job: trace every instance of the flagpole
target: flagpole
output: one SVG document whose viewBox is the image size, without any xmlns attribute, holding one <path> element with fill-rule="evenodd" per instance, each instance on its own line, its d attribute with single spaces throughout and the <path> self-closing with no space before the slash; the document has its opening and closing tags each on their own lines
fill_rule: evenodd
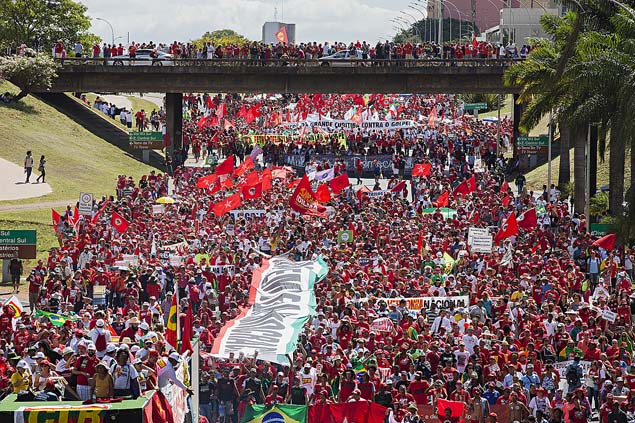
<svg viewBox="0 0 635 423">
<path fill-rule="evenodd" d="M 175 286 L 176 306 L 176 336 L 177 334 L 176 342 L 177 346 L 176 344 L 174 347 L 178 353 L 179 350 L 178 345 L 181 337 L 180 322 L 180 306 L 179 289 L 178 282 L 175 282 Z"/>
</svg>

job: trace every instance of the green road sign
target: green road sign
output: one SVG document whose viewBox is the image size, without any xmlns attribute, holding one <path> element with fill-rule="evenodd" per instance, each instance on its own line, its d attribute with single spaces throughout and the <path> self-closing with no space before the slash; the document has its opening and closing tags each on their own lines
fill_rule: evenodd
<svg viewBox="0 0 635 423">
<path fill-rule="evenodd" d="M 596 236 L 603 236 L 608 234 L 610 230 L 612 225 L 611 224 L 603 223 L 592 223 L 590 227 L 590 229 L 591 235 Z"/>
<path fill-rule="evenodd" d="M 526 135 L 522 135 L 517 138 L 516 142 L 517 150 L 518 154 L 537 154 L 546 155 L 548 149 L 549 143 L 549 139 L 548 135 L 530 136 Z"/>
<path fill-rule="evenodd" d="M 36 230 L 0 230 L 0 259 L 22 258 L 27 259 L 31 259 L 36 258 L 36 253 L 37 235 Z"/>
<path fill-rule="evenodd" d="M 485 110 L 489 107 L 488 106 L 487 103 L 481 102 L 479 103 L 465 103 L 463 107 L 464 111 Z"/>
<path fill-rule="evenodd" d="M 134 149 L 151 150 L 151 149 L 156 150 L 163 148 L 163 136 L 162 132 L 152 131 L 138 131 L 134 132 L 129 132 L 129 142 L 130 148 Z"/>
<path fill-rule="evenodd" d="M 531 136 L 523 135 L 518 137 L 517 142 L 517 146 L 522 147 L 548 147 L 549 140 L 548 135 Z"/>
<path fill-rule="evenodd" d="M 37 239 L 36 230 L 0 230 L 0 245 L 34 245 L 37 243 Z"/>
</svg>

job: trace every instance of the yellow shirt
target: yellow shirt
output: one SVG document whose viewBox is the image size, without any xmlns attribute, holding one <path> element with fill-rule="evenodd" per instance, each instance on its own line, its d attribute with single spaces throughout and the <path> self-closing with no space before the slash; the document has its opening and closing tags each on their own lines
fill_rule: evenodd
<svg viewBox="0 0 635 423">
<path fill-rule="evenodd" d="M 22 391 L 27 391 L 30 387 L 30 382 L 31 380 L 28 373 L 20 374 L 17 370 L 11 377 L 11 382 L 14 388 L 14 393 L 18 393 Z"/>
</svg>

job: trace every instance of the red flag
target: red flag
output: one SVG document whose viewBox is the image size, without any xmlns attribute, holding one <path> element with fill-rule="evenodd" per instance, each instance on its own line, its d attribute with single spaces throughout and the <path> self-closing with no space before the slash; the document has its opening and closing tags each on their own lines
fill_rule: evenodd
<svg viewBox="0 0 635 423">
<path fill-rule="evenodd" d="M 296 187 L 301 181 L 301 178 L 298 178 L 288 183 L 287 186 L 288 189 L 292 189 Z"/>
<path fill-rule="evenodd" d="M 506 195 L 502 200 L 502 206 L 504 207 L 508 207 L 511 202 L 511 197 L 508 195 Z"/>
<path fill-rule="evenodd" d="M 216 182 L 208 188 L 208 191 L 210 195 L 212 195 L 218 192 L 221 188 L 221 184 L 220 182 Z"/>
<path fill-rule="evenodd" d="M 239 177 L 254 167 L 254 163 L 252 159 L 248 156 L 240 165 L 235 168 L 234 175 L 235 177 Z"/>
<path fill-rule="evenodd" d="M 515 214 L 515 212 L 512 212 L 505 222 L 501 227 L 495 237 L 494 240 L 497 244 L 501 241 L 517 234 L 519 230 Z"/>
<path fill-rule="evenodd" d="M 475 49 L 478 45 L 478 42 L 475 36 L 473 36 L 472 41 L 472 45 Z"/>
<path fill-rule="evenodd" d="M 322 203 L 327 203 L 331 201 L 331 197 L 330 192 L 327 185 L 325 184 L 320 184 L 317 189 L 315 194 L 318 201 Z"/>
<path fill-rule="evenodd" d="M 449 205 L 449 193 L 446 191 L 440 195 L 439 196 L 434 204 L 437 208 L 445 207 Z"/>
<path fill-rule="evenodd" d="M 229 175 L 233 173 L 234 167 L 234 156 L 232 155 L 228 157 L 220 164 L 221 165 L 216 166 L 215 173 L 220 176 L 221 175 Z"/>
<path fill-rule="evenodd" d="M 473 176 L 459 184 L 453 191 L 453 196 L 456 196 L 458 194 L 468 194 L 476 190 L 476 184 L 475 177 L 473 174 Z"/>
<path fill-rule="evenodd" d="M 406 182 L 405 180 L 400 182 L 390 189 L 391 192 L 396 193 L 402 192 L 406 187 Z"/>
<path fill-rule="evenodd" d="M 289 202 L 290 207 L 294 210 L 302 214 L 306 214 L 321 217 L 326 217 L 326 208 L 320 205 L 312 189 L 307 176 L 305 174 L 298 184 L 295 190 L 291 196 Z"/>
<path fill-rule="evenodd" d="M 517 223 L 519 227 L 525 229 L 529 229 L 537 227 L 537 217 L 535 208 L 526 211 L 517 218 Z"/>
<path fill-rule="evenodd" d="M 260 176 L 257 171 L 253 171 L 245 175 L 243 179 L 244 179 L 243 185 L 246 186 L 250 186 L 255 184 L 258 183 L 261 178 L 267 171 L 265 169 Z M 270 175 L 270 170 L 269 173 Z"/>
<path fill-rule="evenodd" d="M 471 215 L 469 220 L 473 223 L 478 223 L 480 216 L 480 214 L 478 210 L 474 210 Z"/>
<path fill-rule="evenodd" d="M 215 104 L 213 103 L 212 98 L 211 96 L 207 96 L 206 101 L 206 105 L 208 109 L 213 109 L 215 108 Z"/>
<path fill-rule="evenodd" d="M 227 178 L 220 182 L 220 188 L 224 189 L 225 190 L 231 189 L 234 185 L 233 181 L 231 178 Z"/>
<path fill-rule="evenodd" d="M 424 245 L 423 234 L 421 230 L 419 233 L 417 248 L 418 254 L 421 257 L 423 254 L 423 243 Z"/>
<path fill-rule="evenodd" d="M 103 212 L 109 203 L 110 199 L 106 200 L 98 210 L 93 217 L 91 221 L 92 224 L 95 224 L 98 220 L 100 216 Z"/>
<path fill-rule="evenodd" d="M 606 250 L 613 250 L 616 239 L 616 234 L 609 234 L 595 241 L 592 245 L 598 247 L 600 247 Z"/>
<path fill-rule="evenodd" d="M 370 188 L 369 188 L 366 186 L 362 186 L 356 193 L 356 195 L 359 201 L 361 202 L 363 199 L 365 193 L 371 192 Z"/>
<path fill-rule="evenodd" d="M 52 209 L 51 208 L 52 219 L 52 223 L 55 230 L 58 226 L 61 219 L 61 217 L 59 213 L 56 210 Z"/>
<path fill-rule="evenodd" d="M 148 402 L 148 403 L 143 409 L 144 411 L 145 421 L 149 423 L 174 423 L 174 419 L 172 409 L 164 394 L 159 391 L 155 391 Z"/>
<path fill-rule="evenodd" d="M 236 116 L 239 117 L 245 117 L 247 113 L 247 110 L 244 104 L 242 104 Z"/>
<path fill-rule="evenodd" d="M 272 189 L 272 173 L 270 168 L 266 168 L 260 175 L 260 177 L 262 185 L 262 191 L 265 192 Z M 251 172 L 254 173 L 256 172 Z"/>
<path fill-rule="evenodd" d="M 117 212 L 116 211 L 112 213 L 111 218 L 111 225 L 120 233 L 121 233 L 125 232 L 127 228 L 128 228 L 130 223 L 122 216 Z"/>
<path fill-rule="evenodd" d="M 208 118 L 204 116 L 200 118 L 197 123 L 197 127 L 200 129 L 204 128 L 206 126 L 208 119 Z"/>
<path fill-rule="evenodd" d="M 176 348 L 177 344 L 177 324 L 178 314 L 177 295 L 173 295 L 171 304 L 168 315 L 168 320 L 165 333 L 165 341 L 172 347 Z"/>
<path fill-rule="evenodd" d="M 329 185 L 334 194 L 338 194 L 343 190 L 346 188 L 350 187 L 350 184 L 348 176 L 345 172 L 343 174 L 336 177 L 329 181 Z"/>
<path fill-rule="evenodd" d="M 241 206 L 241 201 L 240 194 L 236 193 L 226 198 L 218 203 L 214 204 L 213 208 L 213 212 L 216 217 L 221 217 L 228 212 L 237 208 Z"/>
<path fill-rule="evenodd" d="M 411 175 L 411 176 L 416 177 L 420 177 L 429 176 L 431 172 L 431 164 L 416 164 L 413 168 Z"/>
<path fill-rule="evenodd" d="M 225 116 L 226 112 L 226 104 L 221 102 L 216 110 L 216 116 L 220 119 L 221 119 Z"/>
<path fill-rule="evenodd" d="M 284 24 L 275 34 L 276 39 L 281 43 L 285 44 L 288 43 L 288 37 L 286 27 Z"/>
<path fill-rule="evenodd" d="M 343 422 L 360 423 L 383 423 L 386 416 L 386 408 L 376 403 L 368 401 L 359 401 L 357 402 L 326 404 L 316 404 L 309 407 L 307 421 L 311 422 L 330 423 L 339 423 Z"/>
<path fill-rule="evenodd" d="M 260 181 L 259 183 L 249 186 L 243 186 L 241 189 L 242 195 L 244 200 L 247 200 L 259 198 L 262 196 L 262 184 Z"/>
<path fill-rule="evenodd" d="M 437 413 L 442 422 L 445 415 L 446 417 L 445 410 L 449 408 L 451 411 L 451 417 L 459 418 L 463 416 L 464 411 L 465 403 L 460 401 L 451 401 L 439 398 L 437 400 Z"/>
<path fill-rule="evenodd" d="M 197 188 L 203 189 L 207 189 L 208 188 L 212 185 L 216 183 L 216 182 L 219 178 L 218 175 L 214 174 L 209 174 L 211 175 L 204 176 L 197 179 Z"/>
<path fill-rule="evenodd" d="M 193 321 L 192 308 L 190 304 L 186 313 L 185 320 L 182 330 L 180 353 L 184 355 L 185 351 L 194 352 L 191 344 Z"/>
<path fill-rule="evenodd" d="M 507 193 L 507 192 L 509 189 L 509 185 L 507 181 L 505 180 L 501 186 L 500 188 L 500 192 L 503 193 Z"/>
</svg>

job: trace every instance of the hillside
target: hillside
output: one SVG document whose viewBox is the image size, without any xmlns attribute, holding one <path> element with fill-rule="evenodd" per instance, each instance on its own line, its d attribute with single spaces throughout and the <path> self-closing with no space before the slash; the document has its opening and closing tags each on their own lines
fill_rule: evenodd
<svg viewBox="0 0 635 423">
<path fill-rule="evenodd" d="M 49 224 L 51 204 L 62 210 L 62 204 L 76 203 L 80 192 L 92 192 L 96 196 L 114 193 L 114 185 L 118 175 L 123 174 L 132 176 L 136 179 L 149 172 L 153 168 L 137 160 L 118 148 L 97 137 L 58 111 L 32 96 L 29 96 L 17 104 L 8 106 L 0 103 L 0 133 L 4 142 L 0 142 L 0 156 L 21 166 L 27 150 L 32 150 L 36 162 L 43 153 L 47 159 L 47 182 L 51 185 L 53 192 L 42 197 L 20 200 L 0 202 L 0 229 L 40 229 L 52 232 Z M 55 244 L 55 239 L 49 234 L 38 234 L 41 241 L 38 246 L 38 250 L 41 255 Z M 17 92 L 17 88 L 6 82 L 0 82 L 0 92 L 12 91 Z M 13 181 L 2 181 L 2 183 L 13 183 Z M 27 209 L 20 209 L 21 205 Z"/>
</svg>

